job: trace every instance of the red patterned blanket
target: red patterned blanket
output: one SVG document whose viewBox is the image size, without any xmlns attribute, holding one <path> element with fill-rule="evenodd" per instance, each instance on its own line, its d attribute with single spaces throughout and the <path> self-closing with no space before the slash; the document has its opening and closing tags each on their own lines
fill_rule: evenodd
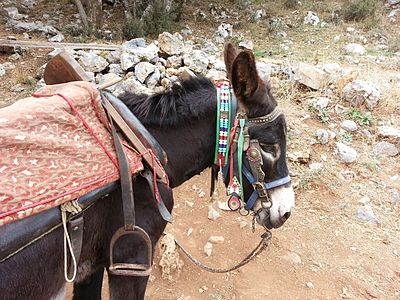
<svg viewBox="0 0 400 300">
<path fill-rule="evenodd" d="M 118 168 L 112 137 L 104 124 L 108 124 L 100 103 L 100 96 L 94 85 L 87 82 L 72 82 L 67 84 L 47 86 L 39 90 L 31 97 L 22 99 L 10 106 L 0 109 L 0 226 L 5 224 L 40 212 L 77 198 L 102 186 L 119 179 Z M 140 172 L 143 168 L 140 156 L 132 149 L 126 147 L 132 173 Z"/>
</svg>

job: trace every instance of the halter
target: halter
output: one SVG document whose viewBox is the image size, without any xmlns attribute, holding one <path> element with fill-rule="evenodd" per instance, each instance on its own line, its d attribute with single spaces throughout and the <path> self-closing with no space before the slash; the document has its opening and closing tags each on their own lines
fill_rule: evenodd
<svg viewBox="0 0 400 300">
<path fill-rule="evenodd" d="M 217 84 L 217 127 L 215 157 L 214 163 L 222 172 L 225 180 L 229 177 L 227 189 L 227 195 L 229 196 L 228 205 L 230 209 L 234 211 L 243 207 L 248 211 L 252 209 L 257 199 L 261 198 L 263 207 L 269 209 L 272 205 L 268 191 L 272 189 L 289 183 L 291 180 L 289 175 L 269 182 L 264 182 L 265 174 L 262 169 L 263 161 L 261 153 L 261 148 L 257 139 L 251 139 L 248 133 L 249 127 L 270 123 L 277 119 L 282 113 L 276 108 L 270 113 L 264 116 L 248 119 L 246 114 L 242 112 L 236 113 L 237 101 L 230 89 L 229 83 L 224 81 Z M 243 175 L 253 186 L 254 190 L 250 197 L 245 202 L 243 187 Z M 244 159 L 248 162 L 249 168 L 243 163 Z M 217 176 L 213 175 L 213 184 Z"/>
</svg>

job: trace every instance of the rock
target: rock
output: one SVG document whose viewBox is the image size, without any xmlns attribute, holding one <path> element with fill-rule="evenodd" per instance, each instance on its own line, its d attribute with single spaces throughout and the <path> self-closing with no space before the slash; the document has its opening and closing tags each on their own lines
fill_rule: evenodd
<svg viewBox="0 0 400 300">
<path fill-rule="evenodd" d="M 175 33 L 174 35 L 168 32 L 164 32 L 159 35 L 158 40 L 158 46 L 160 50 L 161 53 L 166 54 L 169 56 L 174 55 L 180 55 L 183 51 L 184 44 L 183 42 L 183 38 L 179 33 Z"/>
<path fill-rule="evenodd" d="M 240 229 L 244 228 L 249 224 L 245 221 L 240 221 L 239 225 Z"/>
<path fill-rule="evenodd" d="M 7 17 L 13 19 L 18 20 L 22 18 L 24 16 L 20 14 L 19 15 L 18 9 L 15 7 L 7 7 L 3 9 L 7 15 Z"/>
<path fill-rule="evenodd" d="M 400 153 L 399 152 L 399 151 L 395 145 L 385 141 L 382 141 L 375 145 L 373 152 L 378 155 L 385 156 L 389 156 L 393 157 Z"/>
<path fill-rule="evenodd" d="M 309 105 L 313 108 L 319 110 L 323 110 L 327 108 L 331 101 L 330 98 L 324 97 L 320 96 L 322 97 L 319 97 L 313 98 L 309 100 Z"/>
<path fill-rule="evenodd" d="M 253 50 L 254 46 L 253 42 L 249 40 L 243 40 L 245 41 L 241 41 L 238 46 L 243 49 Z"/>
<path fill-rule="evenodd" d="M 281 258 L 289 262 L 292 262 L 294 264 L 301 264 L 302 262 L 302 261 L 299 255 L 293 252 L 286 252 L 288 253 L 283 256 L 281 256 Z"/>
<path fill-rule="evenodd" d="M 361 134 L 365 137 L 369 139 L 371 139 L 373 136 L 370 131 L 366 129 L 362 129 L 361 132 Z"/>
<path fill-rule="evenodd" d="M 209 242 L 207 242 L 204 247 L 203 249 L 205 254 L 207 255 L 205 256 L 209 256 L 207 257 L 211 256 L 213 248 L 213 244 Z"/>
<path fill-rule="evenodd" d="M 224 242 L 224 237 L 222 236 L 210 236 L 208 240 L 208 242 L 212 243 L 213 244 L 220 244 Z"/>
<path fill-rule="evenodd" d="M 231 211 L 231 210 L 228 205 L 226 201 L 218 201 L 218 208 L 225 211 Z"/>
<path fill-rule="evenodd" d="M 120 58 L 122 53 L 121 50 L 114 50 L 109 52 L 106 58 L 109 63 L 111 64 L 115 64 L 120 63 Z"/>
<path fill-rule="evenodd" d="M 25 8 L 32 9 L 35 5 L 36 7 L 37 3 L 36 0 L 22 0 L 21 2 L 22 6 L 24 6 Z"/>
<path fill-rule="evenodd" d="M 26 22 L 18 21 L 10 19 L 9 21 L 8 19 L 7 25 L 8 27 L 12 27 L 14 29 L 18 32 L 34 32 L 32 31 L 41 32 L 45 34 L 54 35 L 60 34 L 59 33 L 59 31 L 55 28 L 53 26 L 45 25 L 41 22 L 40 21 L 34 22 Z"/>
<path fill-rule="evenodd" d="M 135 67 L 135 75 L 138 81 L 142 83 L 144 83 L 147 77 L 156 70 L 156 67 L 152 64 L 148 62 L 139 62 Z"/>
<path fill-rule="evenodd" d="M 10 70 L 14 70 L 15 69 L 15 65 L 13 63 L 9 62 L 4 62 L 2 65 L 2 66 L 6 71 Z M 0 65 L 1 67 L 1 63 Z"/>
<path fill-rule="evenodd" d="M 122 53 L 126 53 L 130 54 L 134 56 L 136 60 L 141 61 L 150 61 L 159 55 L 158 54 L 159 49 L 156 44 L 152 43 L 150 45 L 146 46 L 145 40 L 142 38 L 137 38 L 126 42 L 121 45 Z"/>
<path fill-rule="evenodd" d="M 387 0 L 388 4 L 391 5 L 395 5 L 400 3 L 400 0 Z"/>
<path fill-rule="evenodd" d="M 378 135 L 383 136 L 381 137 L 396 138 L 400 138 L 400 131 L 399 129 L 387 126 L 378 126 L 377 129 Z"/>
<path fill-rule="evenodd" d="M 325 72 L 329 74 L 333 74 L 342 73 L 343 69 L 340 65 L 341 64 L 335 63 L 325 63 L 327 64 L 323 64 L 322 68 Z"/>
<path fill-rule="evenodd" d="M 209 63 L 209 61 L 208 57 L 206 53 L 200 50 L 194 50 L 190 53 L 185 53 L 183 57 L 184 65 L 188 66 L 190 69 L 197 73 L 204 74 L 205 74 Z"/>
<path fill-rule="evenodd" d="M 0 77 L 4 76 L 6 73 L 6 71 L 3 65 L 1 63 L 0 66 Z"/>
<path fill-rule="evenodd" d="M 317 129 L 314 134 L 319 142 L 319 143 L 323 145 L 328 144 L 330 136 L 330 135 L 328 131 L 323 129 Z"/>
<path fill-rule="evenodd" d="M 196 21 L 199 21 L 204 20 L 208 17 L 207 16 L 201 9 L 197 9 L 193 14 L 193 17 L 194 15 Z"/>
<path fill-rule="evenodd" d="M 208 219 L 213 220 L 215 220 L 219 218 L 220 217 L 220 213 L 214 209 L 210 204 L 208 207 Z"/>
<path fill-rule="evenodd" d="M 232 37 L 233 33 L 233 26 L 230 24 L 226 23 L 222 23 L 217 29 L 215 33 L 215 38 L 217 43 L 224 43 L 226 38 L 231 37 Z"/>
<path fill-rule="evenodd" d="M 315 288 L 313 283 L 311 282 L 307 282 L 306 285 L 308 288 L 313 289 Z"/>
<path fill-rule="evenodd" d="M 13 92 L 21 92 L 25 90 L 25 89 L 22 84 L 18 84 L 10 88 L 10 91 Z"/>
<path fill-rule="evenodd" d="M 320 20 L 316 13 L 311 11 L 308 11 L 307 14 L 304 19 L 304 24 L 309 24 L 315 26 L 320 22 Z"/>
<path fill-rule="evenodd" d="M 180 257 L 175 243 L 175 239 L 173 235 L 167 233 L 162 238 L 160 242 L 161 250 L 161 257 L 159 262 L 159 266 L 161 267 L 162 278 L 165 279 L 172 280 L 172 276 L 175 272 L 179 273 L 182 268 L 184 264 Z"/>
<path fill-rule="evenodd" d="M 171 88 L 173 84 L 171 80 L 167 78 L 163 78 L 161 81 L 161 86 L 162 86 L 167 90 Z"/>
<path fill-rule="evenodd" d="M 272 72 L 272 68 L 271 64 L 266 63 L 266 62 L 265 62 L 260 61 L 256 62 L 256 65 L 258 73 L 261 79 L 265 80 L 263 81 L 268 81 L 270 77 Z"/>
<path fill-rule="evenodd" d="M 361 221 L 370 223 L 375 224 L 379 224 L 379 222 L 373 211 L 372 207 L 369 205 L 367 204 L 357 210 L 356 214 L 356 218 Z"/>
<path fill-rule="evenodd" d="M 185 201 L 185 205 L 191 208 L 193 208 L 194 204 L 195 203 L 187 200 Z"/>
<path fill-rule="evenodd" d="M 314 171 L 318 171 L 322 169 L 323 168 L 323 164 L 321 163 L 314 162 L 316 163 L 311 163 L 309 166 L 310 170 Z"/>
<path fill-rule="evenodd" d="M 221 71 L 214 69 L 210 69 L 205 76 L 213 81 L 226 80 L 227 80 L 227 76 L 225 71 Z"/>
<path fill-rule="evenodd" d="M 257 23 L 263 18 L 266 16 L 266 11 L 263 9 L 258 9 L 260 10 L 256 10 L 253 16 L 253 20 Z"/>
<path fill-rule="evenodd" d="M 365 53 L 365 49 L 361 44 L 353 43 L 349 43 L 351 44 L 347 44 L 344 48 L 345 53 L 349 54 L 358 55 L 364 55 Z"/>
<path fill-rule="evenodd" d="M 391 11 L 388 15 L 389 21 L 392 23 L 396 23 L 396 22 L 398 18 L 399 15 L 400 17 L 400 8 L 396 9 L 395 9 Z"/>
<path fill-rule="evenodd" d="M 341 127 L 345 130 L 349 132 L 353 132 L 357 130 L 358 128 L 357 124 L 352 120 L 345 120 L 341 123 Z"/>
<path fill-rule="evenodd" d="M 147 88 L 143 85 L 137 80 L 135 78 L 131 77 L 121 83 L 117 85 L 117 87 L 114 92 L 115 95 L 118 96 L 126 92 L 131 92 L 131 93 L 148 95 L 152 94 L 152 90 Z"/>
<path fill-rule="evenodd" d="M 373 110 L 378 104 L 380 100 L 381 95 L 379 90 L 375 86 L 368 82 L 361 80 L 355 80 L 345 85 L 343 92 L 343 96 L 346 101 L 350 102 L 351 106 L 355 107 L 359 107 L 364 104 L 369 110 Z"/>
<path fill-rule="evenodd" d="M 351 147 L 344 144 L 340 142 L 338 142 L 337 144 L 336 142 L 337 149 L 342 162 L 347 163 L 352 163 L 356 161 L 357 157 L 357 151 Z"/>
<path fill-rule="evenodd" d="M 176 69 L 182 66 L 183 60 L 182 56 L 171 56 L 167 58 L 165 66 L 168 68 L 176 68 Z"/>
<path fill-rule="evenodd" d="M 313 89 L 317 90 L 323 87 L 326 82 L 326 76 L 324 72 L 320 69 L 310 64 L 300 62 L 293 64 L 293 70 L 292 68 L 293 75 L 293 79 L 304 85 Z"/>
<path fill-rule="evenodd" d="M 151 89 L 154 89 L 158 84 L 161 76 L 160 72 L 156 67 L 154 71 L 148 78 L 147 78 L 145 82 L 147 87 Z"/>
<path fill-rule="evenodd" d="M 389 194 L 392 202 L 394 204 L 399 204 L 400 202 L 400 196 L 399 191 L 395 188 L 393 188 L 389 190 Z"/>
<path fill-rule="evenodd" d="M 127 53 L 123 52 L 120 59 L 121 61 L 121 67 L 123 71 L 126 71 L 134 66 L 140 61 L 139 58 L 134 55 Z"/>
<path fill-rule="evenodd" d="M 109 73 L 118 74 L 116 75 L 121 74 L 123 73 L 123 71 L 120 64 L 115 63 L 111 63 L 109 66 Z"/>
<path fill-rule="evenodd" d="M 101 73 L 96 76 L 96 82 L 99 84 L 101 84 L 115 80 L 119 80 L 122 79 L 121 77 L 116 74 L 112 73 L 108 73 L 103 75 Z M 114 85 L 106 88 L 112 92 L 117 88 L 117 85 Z"/>
<path fill-rule="evenodd" d="M 308 151 L 303 151 L 305 152 L 299 151 L 294 151 L 289 153 L 288 152 L 287 156 L 290 161 L 297 162 L 304 164 L 308 163 L 310 160 L 310 152 Z"/>
<path fill-rule="evenodd" d="M 80 56 L 80 57 L 78 61 L 86 71 L 95 72 L 100 72 L 104 70 L 108 65 L 108 63 L 105 59 L 98 55 L 94 53 L 87 52 L 81 51 L 77 51 Z"/>
<path fill-rule="evenodd" d="M 48 38 L 48 41 L 51 42 L 60 42 L 64 41 L 65 38 L 63 34 L 62 33 L 58 33 L 58 34 L 52 37 Z"/>
</svg>

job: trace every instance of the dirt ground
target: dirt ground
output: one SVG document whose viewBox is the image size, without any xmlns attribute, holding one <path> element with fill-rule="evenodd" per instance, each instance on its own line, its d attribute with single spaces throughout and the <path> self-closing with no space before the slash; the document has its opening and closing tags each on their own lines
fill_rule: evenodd
<svg viewBox="0 0 400 300">
<path fill-rule="evenodd" d="M 273 235 L 267 250 L 239 270 L 223 274 L 215 274 L 204 271 L 194 265 L 180 252 L 180 256 L 184 264 L 180 270 L 172 273 L 170 279 L 163 279 L 159 264 L 161 249 L 157 248 L 154 266 L 146 296 L 147 300 L 185 300 L 208 299 L 213 300 L 246 299 L 400 299 L 400 203 L 395 204 L 390 198 L 389 191 L 394 188 L 400 191 L 400 157 L 377 158 L 370 155 L 373 145 L 380 140 L 375 133 L 377 126 L 383 122 L 400 129 L 399 88 L 391 84 L 390 78 L 399 74 L 399 70 L 386 65 L 371 64 L 369 58 L 361 58 L 360 63 L 351 65 L 358 72 L 359 77 L 380 84 L 384 94 L 382 104 L 373 112 L 374 124 L 362 127 L 372 131 L 373 139 L 367 139 L 359 132 L 352 134 L 352 145 L 359 153 L 358 163 L 351 165 L 341 164 L 335 151 L 335 140 L 327 145 L 309 143 L 314 131 L 319 128 L 336 130 L 345 116 L 332 112 L 329 124 L 321 123 L 302 100 L 311 94 L 301 96 L 295 88 L 274 84 L 280 107 L 286 115 L 289 127 L 288 155 L 298 152 L 310 153 L 310 159 L 304 163 L 290 161 L 289 165 L 294 181 L 298 183 L 296 190 L 296 209 L 283 227 L 272 231 Z M 209 171 L 205 171 L 175 190 L 174 223 L 168 226 L 166 232 L 171 233 L 200 260 L 210 266 L 218 268 L 228 267 L 241 260 L 256 246 L 263 231 L 259 226 L 253 234 L 251 227 L 252 218 L 242 216 L 237 213 L 219 210 L 221 217 L 214 221 L 207 219 L 208 205 L 218 206 L 216 202 L 211 203 L 208 197 L 209 185 Z M 0 108 L 31 93 L 36 88 L 26 76 L 35 77 L 38 68 L 47 61 L 47 50 L 26 51 L 23 57 L 13 62 L 17 67 L 8 76 L 0 78 Z M 367 201 L 370 205 L 380 223 L 376 224 L 362 222 L 355 217 L 358 208 L 362 207 Z M 322 40 L 318 51 L 316 63 L 333 61 L 337 57 L 338 45 L 327 48 Z M 208 258 L 202 249 L 210 236 L 224 236 L 224 243 L 214 245 L 212 255 Z M 304 44 L 299 39 L 293 47 L 298 58 L 305 53 L 312 53 L 316 46 Z M 266 44 L 259 40 L 264 33 L 259 31 L 254 38 L 258 48 L 266 49 Z M 323 169 L 316 172 L 310 170 L 309 165 L 314 162 L 323 163 Z M 20 84 L 25 88 L 22 92 L 12 92 L 10 87 Z M 218 201 L 225 201 L 223 188 L 219 187 Z M 11 60 L 8 55 L 0 54 L 0 64 Z M 330 41 L 337 28 L 331 28 L 326 39 Z M 0 39 L 11 34 L 0 29 Z M 351 178 L 343 178 L 342 172 L 352 174 Z M 342 67 L 350 65 L 341 60 Z M 341 33 L 346 36 L 346 29 Z M 336 104 L 344 105 L 339 100 Z"/>
</svg>

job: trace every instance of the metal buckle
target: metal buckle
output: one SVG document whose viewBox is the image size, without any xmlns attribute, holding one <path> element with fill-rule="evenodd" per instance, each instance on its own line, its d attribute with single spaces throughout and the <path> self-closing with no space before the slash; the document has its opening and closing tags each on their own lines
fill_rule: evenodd
<svg viewBox="0 0 400 300">
<path fill-rule="evenodd" d="M 128 230 L 123 227 L 119 228 L 114 234 L 111 240 L 110 245 L 110 261 L 109 272 L 114 275 L 129 276 L 147 276 L 151 273 L 152 255 L 152 245 L 151 240 L 146 231 L 138 226 L 134 226 L 132 230 Z M 143 240 L 147 249 L 147 263 L 143 264 L 119 263 L 114 263 L 113 258 L 113 251 L 115 243 L 124 235 L 133 235 L 137 236 Z"/>
<path fill-rule="evenodd" d="M 256 191 L 257 189 L 258 194 L 260 198 L 266 198 L 268 197 L 268 193 L 264 186 L 264 184 L 260 182 L 255 182 L 253 185 L 253 187 Z"/>
</svg>

